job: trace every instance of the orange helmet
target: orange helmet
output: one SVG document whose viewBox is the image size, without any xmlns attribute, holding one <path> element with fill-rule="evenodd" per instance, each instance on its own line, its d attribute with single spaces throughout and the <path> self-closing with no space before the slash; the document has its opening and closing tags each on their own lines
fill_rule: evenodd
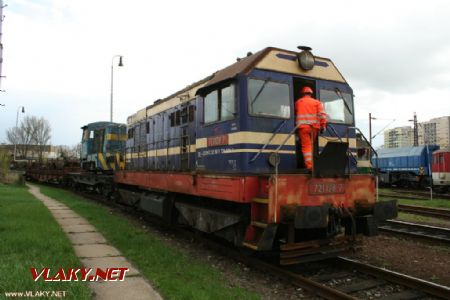
<svg viewBox="0 0 450 300">
<path fill-rule="evenodd" d="M 304 94 L 313 94 L 313 91 L 309 86 L 305 86 L 301 89 L 301 93 Z"/>
</svg>

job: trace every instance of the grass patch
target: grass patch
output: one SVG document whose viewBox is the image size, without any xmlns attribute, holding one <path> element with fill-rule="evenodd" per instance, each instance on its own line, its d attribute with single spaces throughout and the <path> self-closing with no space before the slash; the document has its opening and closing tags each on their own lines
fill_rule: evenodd
<svg viewBox="0 0 450 300">
<path fill-rule="evenodd" d="M 85 282 L 46 282 L 42 280 L 33 281 L 30 270 L 33 267 L 39 269 L 46 267 L 51 269 L 51 275 L 55 274 L 58 268 L 68 269 L 82 266 L 75 254 L 70 242 L 47 208 L 39 201 L 29 194 L 26 187 L 0 184 L 0 300 L 5 296 L 4 292 L 47 291 L 67 291 L 67 299 L 91 299 L 91 292 Z"/>
<path fill-rule="evenodd" d="M 428 224 L 430 225 L 441 226 L 450 227 L 450 222 L 447 220 L 440 219 L 432 217 L 416 215 L 416 214 L 407 213 L 403 212 L 399 212 L 397 219 L 398 220 L 409 222 L 418 223 Z"/>
<path fill-rule="evenodd" d="M 89 201 L 71 193 L 63 190 L 45 186 L 40 186 L 41 192 L 62 202 L 84 217 L 103 234 L 110 244 L 114 246 L 141 271 L 155 286 L 164 298 L 171 299 L 258 299 L 257 295 L 241 288 L 229 287 L 226 280 L 222 274 L 209 265 L 188 255 L 182 251 L 162 241 L 156 236 L 142 228 L 123 216 L 112 214 L 105 206 Z"/>
</svg>

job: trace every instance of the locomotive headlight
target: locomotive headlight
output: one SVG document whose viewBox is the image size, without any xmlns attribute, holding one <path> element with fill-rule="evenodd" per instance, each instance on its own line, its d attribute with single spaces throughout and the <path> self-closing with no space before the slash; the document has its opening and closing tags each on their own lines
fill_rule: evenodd
<svg viewBox="0 0 450 300">
<path fill-rule="evenodd" d="M 297 57 L 298 63 L 300 67 L 301 68 L 306 71 L 313 69 L 315 63 L 315 59 L 313 54 L 311 52 L 312 48 L 305 46 L 298 46 L 298 49 L 302 50 L 301 52 L 297 54 Z"/>
</svg>

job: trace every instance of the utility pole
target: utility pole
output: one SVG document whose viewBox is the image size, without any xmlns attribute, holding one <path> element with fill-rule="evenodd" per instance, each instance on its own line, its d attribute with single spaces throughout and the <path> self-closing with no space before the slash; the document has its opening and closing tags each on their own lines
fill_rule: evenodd
<svg viewBox="0 0 450 300">
<path fill-rule="evenodd" d="M 0 0 L 0 86 L 1 84 L 1 79 L 6 76 L 2 76 L 2 70 L 3 56 L 3 52 L 2 35 L 2 24 L 4 19 L 3 12 L 3 8 L 7 7 L 5 6 L 8 6 L 3 4 L 3 0 Z"/>
<path fill-rule="evenodd" d="M 369 143 L 372 144 L 372 123 L 371 125 L 372 121 L 371 123 L 372 119 L 374 119 L 375 121 L 376 118 L 372 118 L 371 113 L 369 113 Z"/>
<path fill-rule="evenodd" d="M 417 115 L 414 111 L 414 117 L 413 121 L 414 125 L 414 146 L 418 146 L 418 126 L 417 119 Z"/>
<path fill-rule="evenodd" d="M 417 147 L 419 145 L 418 140 L 418 127 L 417 116 L 416 112 L 414 112 L 414 116 L 412 120 L 408 120 L 408 121 L 413 122 L 413 146 Z"/>
</svg>

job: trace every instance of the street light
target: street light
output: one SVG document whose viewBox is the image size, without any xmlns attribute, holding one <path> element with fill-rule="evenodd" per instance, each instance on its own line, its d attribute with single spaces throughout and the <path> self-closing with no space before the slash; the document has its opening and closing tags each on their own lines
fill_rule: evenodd
<svg viewBox="0 0 450 300">
<path fill-rule="evenodd" d="M 111 84 L 110 103 L 110 122 L 113 122 L 113 77 L 114 63 L 114 59 L 118 57 L 119 57 L 119 61 L 118 66 L 121 67 L 123 66 L 123 60 L 122 62 L 123 56 L 121 55 L 116 55 L 112 57 L 111 68 Z"/>
<path fill-rule="evenodd" d="M 372 144 L 372 140 L 379 134 L 382 132 L 389 126 L 394 122 L 397 120 L 395 119 L 388 119 L 372 117 L 371 113 L 369 113 L 369 138 L 370 144 Z M 376 134 L 372 135 L 372 120 L 376 120 L 391 121 L 379 131 Z"/>
<path fill-rule="evenodd" d="M 17 146 L 18 132 L 18 120 L 20 108 L 21 108 L 22 113 L 26 113 L 25 112 L 24 106 L 19 106 L 17 110 L 16 120 L 15 133 L 15 139 L 14 156 L 14 161 L 16 161 L 16 150 Z"/>
</svg>

